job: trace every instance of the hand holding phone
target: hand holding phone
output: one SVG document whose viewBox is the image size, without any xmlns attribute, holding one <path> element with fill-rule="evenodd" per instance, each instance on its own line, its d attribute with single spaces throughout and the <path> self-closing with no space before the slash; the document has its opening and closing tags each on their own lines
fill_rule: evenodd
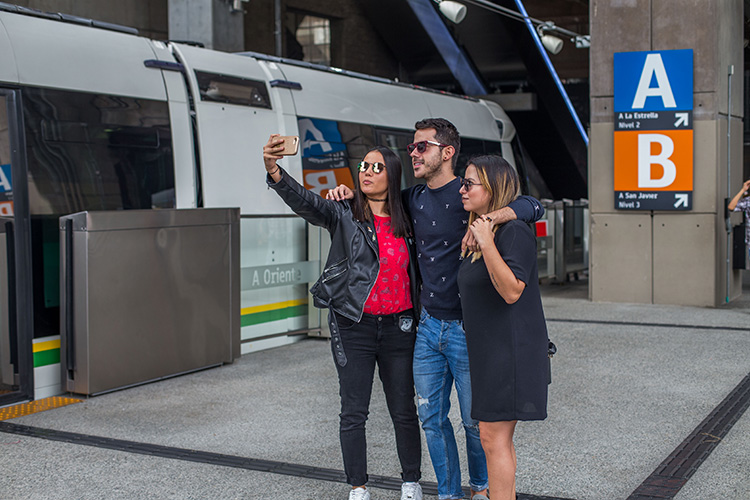
<svg viewBox="0 0 750 500">
<path fill-rule="evenodd" d="M 299 136 L 281 136 L 280 139 L 283 139 L 283 142 L 284 149 L 276 154 L 283 156 L 287 156 L 296 155 L 298 151 L 299 141 Z"/>
</svg>

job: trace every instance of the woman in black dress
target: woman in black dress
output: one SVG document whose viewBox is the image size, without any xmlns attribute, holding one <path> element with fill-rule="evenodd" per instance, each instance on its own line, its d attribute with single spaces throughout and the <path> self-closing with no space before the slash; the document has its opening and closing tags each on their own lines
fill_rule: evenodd
<svg viewBox="0 0 750 500">
<path fill-rule="evenodd" d="M 512 221 L 499 226 L 493 235 L 491 218 L 484 215 L 507 205 L 518 195 L 519 181 L 516 172 L 502 157 L 491 155 L 471 158 L 460 190 L 464 209 L 470 212 L 469 227 L 481 250 L 469 254 L 462 262 L 458 277 L 470 365 L 472 397 L 472 418 L 479 420 L 480 436 L 487 459 L 490 492 L 493 500 L 513 500 L 515 496 L 515 480 L 516 460 L 513 435 L 517 420 L 542 420 L 546 418 L 547 390 L 549 379 L 548 338 L 538 285 L 536 244 L 535 235 L 524 222 Z"/>
</svg>

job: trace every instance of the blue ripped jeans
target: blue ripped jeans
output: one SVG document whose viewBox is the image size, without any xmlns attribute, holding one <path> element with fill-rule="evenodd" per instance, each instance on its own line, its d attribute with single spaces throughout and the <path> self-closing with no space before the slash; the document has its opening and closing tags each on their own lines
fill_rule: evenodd
<svg viewBox="0 0 750 500">
<path fill-rule="evenodd" d="M 486 461 L 479 434 L 478 421 L 471 419 L 471 391 L 468 356 L 463 322 L 459 320 L 445 321 L 432 317 L 423 309 L 421 313 L 416 339 L 413 368 L 418 401 L 418 412 L 437 479 L 439 500 L 464 498 L 461 483 L 460 461 L 453 427 L 448 417 L 452 387 L 455 382 L 466 440 L 470 486 L 475 491 L 481 491 L 488 487 L 488 479 Z"/>
</svg>

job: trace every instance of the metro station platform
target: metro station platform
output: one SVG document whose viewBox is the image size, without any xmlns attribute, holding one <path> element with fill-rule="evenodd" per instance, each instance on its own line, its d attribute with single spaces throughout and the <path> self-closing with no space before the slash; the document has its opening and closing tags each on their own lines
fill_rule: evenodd
<svg viewBox="0 0 750 500">
<path fill-rule="evenodd" d="M 516 433 L 519 500 L 593 500 L 662 498 L 689 499 L 750 499 L 750 394 L 750 290 L 737 302 L 718 308 L 590 303 L 584 283 L 543 286 L 543 299 L 550 336 L 559 348 L 552 362 L 553 383 L 550 387 L 549 417 L 545 422 L 519 423 Z M 338 400 L 336 374 L 327 340 L 307 339 L 295 344 L 244 356 L 233 364 L 108 394 L 43 411 L 9 418 L 0 422 L 0 499 L 345 499 L 347 494 L 338 440 Z M 400 478 L 392 429 L 380 384 L 376 380 L 368 427 L 370 486 L 373 500 L 399 498 Z M 431 461 L 423 441 L 423 485 L 426 499 L 437 499 Z M 454 397 L 453 424 L 460 430 Z M 469 476 L 463 463 L 464 484 Z"/>
</svg>

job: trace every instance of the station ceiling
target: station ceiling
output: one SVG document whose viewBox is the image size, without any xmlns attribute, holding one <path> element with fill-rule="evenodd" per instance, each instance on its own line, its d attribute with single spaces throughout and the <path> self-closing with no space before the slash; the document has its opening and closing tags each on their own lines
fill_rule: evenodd
<svg viewBox="0 0 750 500">
<path fill-rule="evenodd" d="M 490 91 L 500 91 L 525 90 L 528 86 L 527 73 L 512 26 L 521 22 L 478 6 L 467 4 L 467 17 L 457 26 L 446 19 L 445 23 L 457 43 L 465 52 Z M 462 91 L 408 2 L 404 0 L 369 0 L 362 3 L 369 17 L 402 66 L 405 79 L 413 83 L 458 92 Z M 545 21 L 550 21 L 563 28 L 582 34 L 589 34 L 589 0 L 524 0 L 523 4 L 531 17 Z M 559 54 L 550 56 L 557 72 L 564 83 L 587 81 L 589 69 L 588 49 L 577 49 L 570 41 L 566 41 L 563 49 Z M 496 4 L 516 9 L 514 0 L 494 0 Z"/>
<path fill-rule="evenodd" d="M 366 0 L 362 4 L 371 22 L 398 60 L 402 79 L 422 86 L 471 95 L 505 94 L 493 97 L 507 110 L 527 151 L 528 164 L 536 195 L 553 199 L 587 197 L 587 130 L 589 118 L 589 49 L 579 49 L 567 38 L 560 54 L 548 56 L 566 91 L 561 91 L 528 28 L 522 21 L 468 2 L 466 18 L 459 24 L 454 24 L 437 14 L 431 0 Z M 556 25 L 581 35 L 589 34 L 589 0 L 491 0 L 494 4 L 519 12 L 519 2 L 530 17 Z M 526 94 L 526 104 L 516 109 L 506 103 L 510 93 L 511 98 Z M 465 77 L 465 73 L 472 73 L 475 79 Z M 456 46 L 463 55 L 456 55 Z"/>
</svg>

